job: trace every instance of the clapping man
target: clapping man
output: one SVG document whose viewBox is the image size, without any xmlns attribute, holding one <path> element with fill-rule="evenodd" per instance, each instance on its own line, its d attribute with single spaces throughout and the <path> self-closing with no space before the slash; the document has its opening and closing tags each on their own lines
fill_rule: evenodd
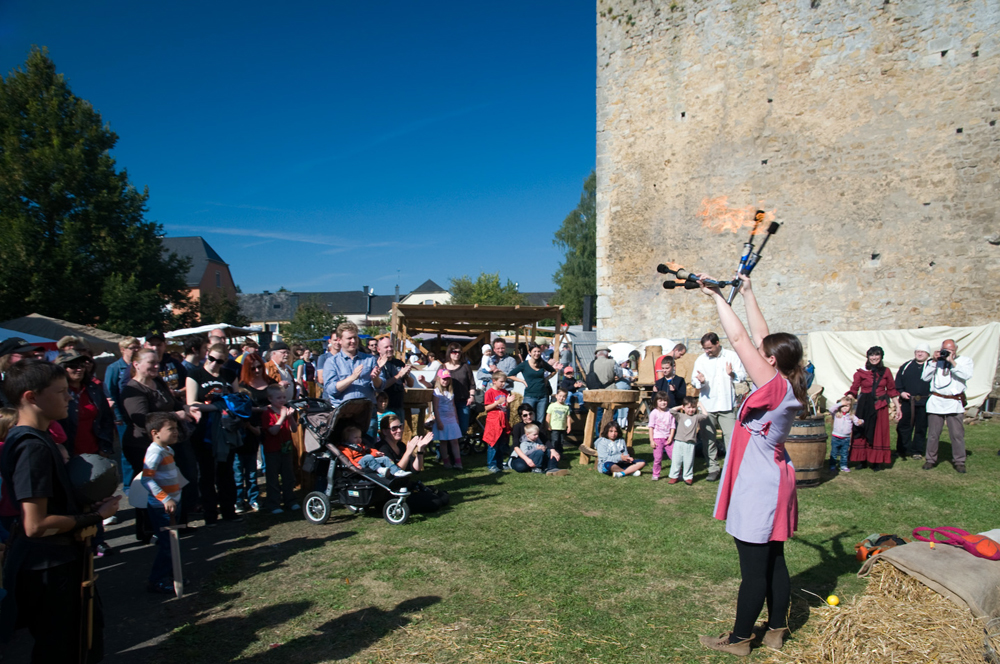
<svg viewBox="0 0 1000 664">
<path fill-rule="evenodd" d="M 702 430 L 702 440 L 708 461 L 708 470 L 707 481 L 718 481 L 720 476 L 719 453 L 716 431 L 721 430 L 723 437 L 723 450 L 728 446 L 736 421 L 735 396 L 734 384 L 746 380 L 746 373 L 740 359 L 734 351 L 722 348 L 717 333 L 707 333 L 700 340 L 704 353 L 696 359 L 691 383 L 700 393 L 700 403 L 707 412 L 708 417 Z"/>
<path fill-rule="evenodd" d="M 340 341 L 340 352 L 326 360 L 324 367 L 324 393 L 334 407 L 348 400 L 366 398 L 375 404 L 375 390 L 382 388 L 381 370 L 375 357 L 359 351 L 358 325 L 348 321 L 337 326 L 337 336 Z"/>
</svg>

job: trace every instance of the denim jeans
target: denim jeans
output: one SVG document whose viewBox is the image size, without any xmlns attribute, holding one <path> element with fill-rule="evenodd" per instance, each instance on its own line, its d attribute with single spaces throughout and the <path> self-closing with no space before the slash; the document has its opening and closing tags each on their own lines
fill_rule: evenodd
<svg viewBox="0 0 1000 664">
<path fill-rule="evenodd" d="M 470 407 L 464 404 L 456 404 L 457 416 L 458 422 L 462 433 L 463 439 L 466 435 L 468 430 L 470 417 Z"/>
<path fill-rule="evenodd" d="M 487 446 L 487 467 L 501 469 L 510 453 L 509 443 L 510 433 L 503 433 L 499 438 L 494 445 Z"/>
<path fill-rule="evenodd" d="M 248 504 L 259 503 L 259 496 L 257 462 L 256 449 L 252 452 L 237 453 L 234 463 L 234 477 L 236 488 L 236 504 Z"/>
<path fill-rule="evenodd" d="M 137 473 L 134 470 L 126 458 L 124 452 L 120 450 L 119 456 L 120 458 L 120 467 L 122 476 L 123 488 L 127 494 L 131 481 Z M 118 440 L 122 441 L 126 427 L 125 423 L 115 424 L 118 435 Z"/>
<path fill-rule="evenodd" d="M 544 422 L 545 415 L 548 403 L 548 397 L 529 397 L 525 396 L 522 403 L 532 408 L 535 412 L 535 422 Z"/>
<path fill-rule="evenodd" d="M 388 457 L 382 456 L 377 457 L 370 455 L 364 455 L 358 462 L 358 466 L 365 470 L 376 472 L 380 468 L 388 468 L 388 475 L 394 475 L 401 470 Z"/>
<path fill-rule="evenodd" d="M 850 444 L 850 437 L 845 437 L 831 436 L 831 471 L 838 465 L 842 468 L 848 467 L 848 459 Z"/>
<path fill-rule="evenodd" d="M 538 469 L 547 472 L 558 469 L 558 463 L 553 457 L 552 450 L 541 449 L 537 449 L 527 455 Z M 511 464 L 511 469 L 519 473 L 532 472 L 534 469 L 527 464 L 520 456 L 512 457 Z"/>
<path fill-rule="evenodd" d="M 170 541 L 170 534 L 167 528 L 170 524 L 169 516 L 160 502 L 150 498 L 147 505 L 147 512 L 157 537 L 157 550 L 148 581 L 151 584 L 155 584 L 173 581 Z"/>
</svg>

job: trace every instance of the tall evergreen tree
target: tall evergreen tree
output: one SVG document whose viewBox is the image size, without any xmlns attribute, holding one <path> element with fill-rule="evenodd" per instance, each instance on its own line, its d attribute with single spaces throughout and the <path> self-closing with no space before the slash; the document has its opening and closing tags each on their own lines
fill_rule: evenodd
<svg viewBox="0 0 1000 664">
<path fill-rule="evenodd" d="M 596 174 L 593 170 L 585 182 L 579 204 L 564 220 L 561 227 L 556 231 L 553 244 L 564 251 L 565 257 L 553 277 L 557 290 L 553 303 L 565 305 L 563 319 L 572 322 L 579 322 L 582 317 L 584 295 L 596 295 Z"/>
<path fill-rule="evenodd" d="M 119 138 L 87 101 L 76 97 L 43 49 L 33 48 L 23 68 L 15 69 L 0 81 L 0 284 L 0 320 L 35 312 L 80 323 L 97 324 L 122 333 L 140 333 L 150 326 L 190 323 L 195 316 L 186 295 L 186 260 L 164 255 L 160 225 L 144 220 L 148 190 L 141 193 L 131 184 L 124 169 L 119 171 L 110 153 Z M 191 312 L 179 317 L 171 315 L 171 309 Z"/>
</svg>

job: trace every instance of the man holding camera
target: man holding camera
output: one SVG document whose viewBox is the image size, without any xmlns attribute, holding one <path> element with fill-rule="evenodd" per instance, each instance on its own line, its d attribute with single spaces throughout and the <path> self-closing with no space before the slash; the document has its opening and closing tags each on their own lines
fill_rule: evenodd
<svg viewBox="0 0 1000 664">
<path fill-rule="evenodd" d="M 940 436 L 946 422 L 952 446 L 952 462 L 957 472 L 965 473 L 966 452 L 965 447 L 963 418 L 966 405 L 966 387 L 973 374 L 974 365 L 971 358 L 957 355 L 957 347 L 954 340 L 948 339 L 943 342 L 940 350 L 933 353 L 932 361 L 926 362 L 923 370 L 922 379 L 930 382 L 930 394 L 926 406 L 928 417 L 928 436 L 924 470 L 929 470 L 937 466 L 937 456 Z"/>
</svg>

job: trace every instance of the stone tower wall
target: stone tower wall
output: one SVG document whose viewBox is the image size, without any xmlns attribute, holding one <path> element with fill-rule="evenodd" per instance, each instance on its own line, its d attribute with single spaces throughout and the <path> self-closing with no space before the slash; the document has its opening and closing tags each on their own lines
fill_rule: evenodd
<svg viewBox="0 0 1000 664">
<path fill-rule="evenodd" d="M 732 273 L 747 233 L 713 235 L 703 228 L 698 213 L 703 200 L 726 195 L 732 207 L 761 206 L 783 223 L 754 273 L 755 290 L 774 331 L 887 329 L 980 324 L 1000 317 L 1000 80 L 1000 3 L 992 0 L 598 0 L 597 177 L 597 243 L 598 337 L 603 341 L 638 341 L 655 336 L 696 337 L 718 326 L 712 304 L 696 291 L 664 291 L 654 267 L 666 258 L 721 277 Z"/>
</svg>

